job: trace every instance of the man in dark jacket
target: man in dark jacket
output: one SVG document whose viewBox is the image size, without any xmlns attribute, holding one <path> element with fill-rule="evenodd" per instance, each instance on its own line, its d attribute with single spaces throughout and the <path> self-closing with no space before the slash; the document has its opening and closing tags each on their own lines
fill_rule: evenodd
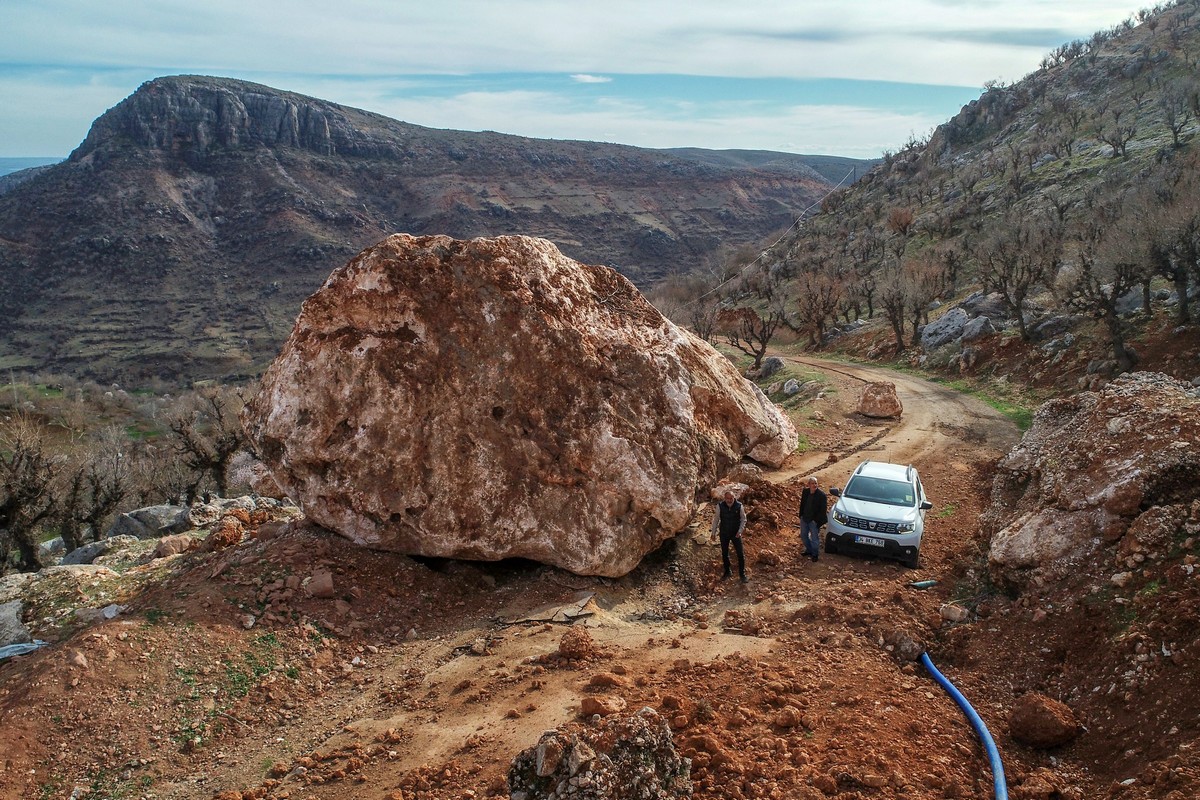
<svg viewBox="0 0 1200 800">
<path fill-rule="evenodd" d="M 744 554 L 742 535 L 746 522 L 746 515 L 742 503 L 736 499 L 733 492 L 727 490 L 724 494 L 724 499 L 717 507 L 717 512 L 714 518 L 712 530 L 714 534 L 719 532 L 722 557 L 724 570 L 722 580 L 731 577 L 731 566 L 729 556 L 729 546 L 732 542 L 737 556 L 740 580 L 743 584 L 748 582 L 745 571 Z"/>
<path fill-rule="evenodd" d="M 826 496 L 819 488 L 818 478 L 814 476 L 808 478 L 806 487 L 802 492 L 799 508 L 800 526 L 802 542 L 804 546 L 803 556 L 809 556 L 814 563 L 819 559 L 820 528 L 827 523 L 827 501 Z"/>
</svg>

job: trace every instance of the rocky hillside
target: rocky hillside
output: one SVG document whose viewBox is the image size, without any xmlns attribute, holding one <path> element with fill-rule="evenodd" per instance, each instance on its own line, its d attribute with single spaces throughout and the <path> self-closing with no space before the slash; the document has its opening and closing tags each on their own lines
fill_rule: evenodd
<svg viewBox="0 0 1200 800">
<path fill-rule="evenodd" d="M 353 254 L 395 232 L 473 237 L 516 233 L 548 238 L 577 261 L 613 266 L 643 285 L 668 272 L 690 269 L 721 247 L 753 243 L 789 225 L 834 182 L 805 165 L 803 157 L 782 154 L 655 151 L 609 144 L 537 140 L 497 134 L 433 130 L 303 96 L 234 80 L 190 76 L 155 79 L 101 117 L 71 157 L 0 194 L 0 365 L 135 381 L 150 375 L 195 378 L 256 374 L 276 353 L 303 300 Z M 845 175 L 855 162 L 836 165 Z"/>
<path fill-rule="evenodd" d="M 953 375 L 999 377 L 1060 392 L 1092 387 L 1130 369 L 1154 369 L 1191 381 L 1200 374 L 1200 335 L 1194 307 L 1200 281 L 1200 159 L 1196 65 L 1200 59 L 1200 14 L 1194 2 L 1168 3 L 1047 54 L 1040 69 L 1012 85 L 994 85 L 926 137 L 911 139 L 850 188 L 828 197 L 820 214 L 780 244 L 739 282 L 706 297 L 716 305 L 749 305 L 791 318 L 815 347 L 851 348 L 872 358 L 904 360 Z M 949 309 L 956 313 L 935 336 L 928 335 Z"/>
</svg>

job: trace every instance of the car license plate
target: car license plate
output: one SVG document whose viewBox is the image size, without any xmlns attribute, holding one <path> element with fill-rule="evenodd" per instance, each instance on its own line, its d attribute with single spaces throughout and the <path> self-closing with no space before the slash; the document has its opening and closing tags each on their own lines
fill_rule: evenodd
<svg viewBox="0 0 1200 800">
<path fill-rule="evenodd" d="M 878 538 L 860 535 L 855 535 L 855 542 L 858 544 L 879 547 L 883 547 L 885 544 L 884 540 Z"/>
</svg>

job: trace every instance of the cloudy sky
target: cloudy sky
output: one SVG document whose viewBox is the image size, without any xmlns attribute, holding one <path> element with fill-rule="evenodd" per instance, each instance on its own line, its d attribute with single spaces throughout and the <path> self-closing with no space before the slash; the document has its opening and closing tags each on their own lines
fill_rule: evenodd
<svg viewBox="0 0 1200 800">
<path fill-rule="evenodd" d="M 655 147 L 745 148 L 872 158 L 930 130 L 979 94 L 986 80 L 1015 81 L 1032 71 L 1051 48 L 1121 22 L 1140 6 L 1127 0 L 439 0 L 103 0 L 0 0 L 0 157 L 67 155 L 85 136 L 92 120 L 155 76 L 189 73 L 241 78 L 365 109 L 428 127 L 497 131 L 541 138 L 582 139 Z"/>
</svg>

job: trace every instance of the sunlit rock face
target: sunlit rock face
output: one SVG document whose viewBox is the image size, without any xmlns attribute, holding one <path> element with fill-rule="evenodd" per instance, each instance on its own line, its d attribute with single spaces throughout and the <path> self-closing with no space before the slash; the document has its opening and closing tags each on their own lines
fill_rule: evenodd
<svg viewBox="0 0 1200 800">
<path fill-rule="evenodd" d="M 1158 373 L 1140 372 L 1122 376 L 1098 390 L 1047 402 L 1038 411 L 1022 442 L 997 464 L 990 506 L 980 520 L 990 537 L 989 565 L 993 580 L 1011 590 L 1051 585 L 1078 577 L 1094 560 L 1106 569 L 1130 567 L 1148 558 L 1162 558 L 1176 542 L 1200 527 L 1200 390 Z"/>
<path fill-rule="evenodd" d="M 797 445 L 796 433 L 781 411 L 714 349 L 662 317 L 625 278 L 609 268 L 574 263 L 545 240 L 518 236 L 460 241 L 446 237 L 395 235 L 358 255 L 306 301 L 293 331 L 243 418 L 246 430 L 282 490 L 298 501 L 309 518 L 363 545 L 418 555 L 487 560 L 525 557 L 583 574 L 620 576 L 684 526 L 713 483 L 745 457 L 776 467 Z"/>
</svg>

